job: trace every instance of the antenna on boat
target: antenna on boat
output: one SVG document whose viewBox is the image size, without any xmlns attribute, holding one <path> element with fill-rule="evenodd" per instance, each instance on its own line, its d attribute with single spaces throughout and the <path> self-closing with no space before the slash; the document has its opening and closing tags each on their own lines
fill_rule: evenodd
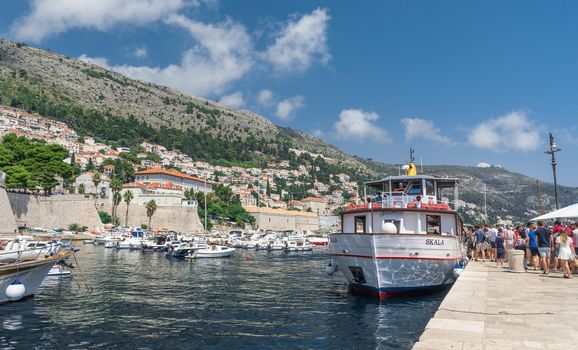
<svg viewBox="0 0 578 350">
<path fill-rule="evenodd" d="M 414 161 L 414 149 L 412 148 L 410 148 L 410 161 L 408 165 L 407 175 L 409 176 L 413 176 L 417 175 L 417 170 Z"/>
</svg>

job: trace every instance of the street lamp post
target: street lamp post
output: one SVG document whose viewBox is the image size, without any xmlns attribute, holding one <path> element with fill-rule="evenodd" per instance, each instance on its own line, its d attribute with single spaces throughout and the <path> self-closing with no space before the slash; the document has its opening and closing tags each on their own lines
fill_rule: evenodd
<svg viewBox="0 0 578 350">
<path fill-rule="evenodd" d="M 553 172 L 554 186 L 555 201 L 556 205 L 556 209 L 559 209 L 558 193 L 557 188 L 556 166 L 556 164 L 555 153 L 561 151 L 561 150 L 555 143 L 553 134 L 550 131 L 549 135 L 550 141 L 550 148 L 549 150 L 544 152 L 546 154 L 550 154 L 551 156 L 551 163 Z"/>
<path fill-rule="evenodd" d="M 207 211 L 207 180 L 205 177 L 204 188 L 204 212 L 205 216 L 204 225 L 205 232 L 207 232 L 207 222 L 208 218 Z"/>
</svg>

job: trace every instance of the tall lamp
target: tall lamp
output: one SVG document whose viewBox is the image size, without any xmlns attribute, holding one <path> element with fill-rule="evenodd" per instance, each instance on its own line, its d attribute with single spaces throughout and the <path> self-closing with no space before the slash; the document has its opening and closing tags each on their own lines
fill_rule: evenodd
<svg viewBox="0 0 578 350">
<path fill-rule="evenodd" d="M 554 189 L 556 208 L 558 211 L 559 207 L 558 195 L 557 186 L 556 165 L 555 153 L 561 151 L 561 147 L 560 149 L 555 143 L 553 134 L 551 132 L 549 133 L 550 149 L 544 152 L 546 154 L 550 154 L 551 156 L 551 162 L 553 173 L 554 185 Z"/>
</svg>

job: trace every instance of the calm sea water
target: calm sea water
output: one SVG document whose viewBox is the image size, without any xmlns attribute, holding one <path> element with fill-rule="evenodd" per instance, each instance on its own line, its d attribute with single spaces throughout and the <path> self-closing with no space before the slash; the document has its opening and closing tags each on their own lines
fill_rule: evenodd
<svg viewBox="0 0 578 350">
<path fill-rule="evenodd" d="M 343 277 L 338 273 L 329 278 L 323 271 L 329 259 L 328 250 L 323 248 L 310 253 L 276 253 L 237 251 L 232 258 L 185 261 L 166 260 L 164 254 L 109 250 L 99 246 L 83 245 L 77 256 L 81 268 L 74 270 L 71 279 L 48 278 L 35 298 L 0 306 L 0 349 L 81 349 L 90 348 L 123 349 L 130 348 L 153 349 L 408 349 L 413 345 L 445 296 L 444 292 L 428 296 L 382 301 L 349 292 Z"/>
</svg>

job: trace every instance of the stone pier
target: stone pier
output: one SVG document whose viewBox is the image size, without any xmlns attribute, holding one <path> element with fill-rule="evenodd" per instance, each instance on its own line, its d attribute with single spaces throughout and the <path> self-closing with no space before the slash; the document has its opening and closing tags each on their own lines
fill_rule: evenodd
<svg viewBox="0 0 578 350">
<path fill-rule="evenodd" d="M 470 262 L 465 270 L 451 289 L 434 316 L 427 325 L 425 330 L 413 348 L 414 350 L 437 349 L 489 350 L 532 349 L 578 349 L 578 332 L 574 331 L 578 318 L 578 274 L 572 279 L 564 279 L 561 273 L 552 273 L 545 275 L 538 271 L 530 271 L 526 273 L 511 273 L 502 268 L 497 268 L 495 263 Z"/>
</svg>

